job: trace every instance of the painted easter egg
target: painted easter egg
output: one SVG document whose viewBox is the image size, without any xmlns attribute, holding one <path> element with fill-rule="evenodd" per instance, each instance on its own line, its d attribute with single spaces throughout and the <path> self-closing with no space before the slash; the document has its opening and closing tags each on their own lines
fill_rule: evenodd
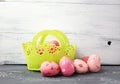
<svg viewBox="0 0 120 84">
<path fill-rule="evenodd" d="M 100 56 L 93 54 L 89 56 L 84 56 L 83 59 L 88 65 L 89 69 L 89 71 L 93 72 L 97 72 L 100 71 L 101 67 Z"/>
<path fill-rule="evenodd" d="M 46 61 L 42 63 L 40 69 L 41 73 L 45 76 L 54 76 L 58 74 L 60 70 L 59 65 L 56 63 L 52 61 Z"/>
<path fill-rule="evenodd" d="M 57 40 L 53 40 L 49 43 L 54 44 L 57 46 L 59 46 L 60 45 L 58 41 Z"/>
<path fill-rule="evenodd" d="M 78 73 L 86 73 L 88 71 L 88 67 L 87 63 L 80 59 L 75 59 L 74 62 L 75 71 Z"/>
<path fill-rule="evenodd" d="M 64 76 L 71 76 L 75 71 L 73 62 L 69 57 L 65 56 L 61 58 L 59 64 L 61 71 Z"/>
</svg>

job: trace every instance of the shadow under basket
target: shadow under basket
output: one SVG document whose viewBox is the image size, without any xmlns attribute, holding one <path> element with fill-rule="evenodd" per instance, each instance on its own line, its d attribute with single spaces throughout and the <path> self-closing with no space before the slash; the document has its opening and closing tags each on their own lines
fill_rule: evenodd
<svg viewBox="0 0 120 84">
<path fill-rule="evenodd" d="M 58 30 L 43 30 L 39 32 L 33 37 L 32 42 L 26 42 L 22 43 L 22 45 L 24 52 L 26 60 L 28 70 L 33 70 L 37 71 L 40 70 L 40 66 L 42 62 L 47 61 L 53 61 L 57 63 L 59 63 L 59 60 L 62 58 L 60 57 L 67 56 L 71 59 L 73 60 L 75 56 L 76 49 L 76 45 L 74 44 L 70 44 L 67 37 L 66 36 L 62 31 Z M 60 45 L 58 46 L 54 44 L 52 44 L 48 41 L 45 41 L 45 40 L 48 35 L 51 35 L 57 38 L 59 42 Z"/>
</svg>

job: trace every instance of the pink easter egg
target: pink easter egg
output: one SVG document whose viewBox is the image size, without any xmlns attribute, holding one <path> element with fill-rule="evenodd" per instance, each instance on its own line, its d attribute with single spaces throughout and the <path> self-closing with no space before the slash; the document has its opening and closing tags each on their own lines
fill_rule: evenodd
<svg viewBox="0 0 120 84">
<path fill-rule="evenodd" d="M 89 69 L 91 72 L 96 72 L 100 71 L 101 67 L 100 57 L 97 55 L 93 55 L 95 54 L 91 55 L 90 55 L 87 62 Z"/>
<path fill-rule="evenodd" d="M 57 46 L 59 46 L 59 42 L 55 40 L 53 40 L 49 43 L 54 44 Z"/>
<path fill-rule="evenodd" d="M 77 73 L 86 73 L 88 71 L 88 67 L 87 63 L 80 59 L 75 59 L 74 62 L 74 66 Z"/>
<path fill-rule="evenodd" d="M 45 76 L 54 76 L 58 74 L 60 70 L 59 65 L 57 63 L 50 61 L 46 61 L 42 63 L 40 69 L 41 73 Z"/>
<path fill-rule="evenodd" d="M 61 58 L 59 64 L 61 71 L 64 76 L 71 76 L 75 71 L 73 62 L 69 57 L 65 56 Z"/>
<path fill-rule="evenodd" d="M 83 56 L 82 59 L 83 61 L 87 63 L 87 62 L 89 58 L 89 56 Z"/>
</svg>

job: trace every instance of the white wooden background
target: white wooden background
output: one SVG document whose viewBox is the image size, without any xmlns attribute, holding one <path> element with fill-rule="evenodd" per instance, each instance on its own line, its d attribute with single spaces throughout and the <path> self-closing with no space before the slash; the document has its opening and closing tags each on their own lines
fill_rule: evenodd
<svg viewBox="0 0 120 84">
<path fill-rule="evenodd" d="M 120 64 L 120 0 L 0 0 L 0 53 L 0 64 L 22 64 L 26 63 L 22 48 L 21 43 L 24 42 L 32 40 L 33 35 L 39 31 L 45 29 L 59 29 L 66 33 L 71 43 L 73 43 L 77 44 L 77 52 L 76 57 L 79 58 L 84 55 L 88 55 L 94 53 L 100 55 L 102 60 L 102 64 Z M 113 42 L 110 46 L 106 43 L 109 41 Z"/>
</svg>

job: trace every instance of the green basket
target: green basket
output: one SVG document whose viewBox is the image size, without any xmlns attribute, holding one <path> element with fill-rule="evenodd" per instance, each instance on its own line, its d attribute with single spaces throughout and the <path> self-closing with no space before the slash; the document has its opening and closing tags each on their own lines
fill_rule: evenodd
<svg viewBox="0 0 120 84">
<path fill-rule="evenodd" d="M 59 63 L 60 58 L 64 56 L 68 56 L 69 57 L 73 60 L 75 55 L 76 49 L 76 45 L 72 44 L 73 45 L 69 44 L 69 43 L 68 39 L 64 33 L 62 31 L 58 30 L 44 30 L 39 32 L 33 37 L 32 42 L 26 42 L 22 43 L 23 48 L 27 64 L 28 71 L 29 70 L 40 70 L 40 66 L 42 62 L 47 61 L 56 61 L 54 62 Z M 50 44 L 50 42 L 46 41 L 45 40 L 48 35 L 51 35 L 57 38 L 59 42 L 59 43 L 61 45 L 57 46 L 53 44 Z M 36 50 L 37 49 L 39 50 Z"/>
</svg>

